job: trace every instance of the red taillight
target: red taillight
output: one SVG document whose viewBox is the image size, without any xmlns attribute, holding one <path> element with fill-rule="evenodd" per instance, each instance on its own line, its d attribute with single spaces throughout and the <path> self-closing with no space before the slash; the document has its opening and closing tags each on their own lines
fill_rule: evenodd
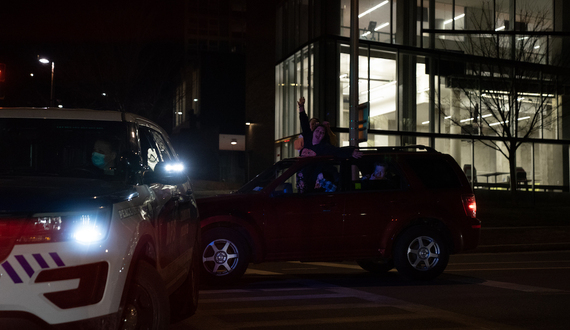
<svg viewBox="0 0 570 330">
<path fill-rule="evenodd" d="M 8 256 L 12 249 L 25 223 L 18 219 L 14 219 L 0 218 L 0 260 L 4 260 Z"/>
<path fill-rule="evenodd" d="M 476 202 L 475 195 L 471 194 L 472 195 L 463 195 L 462 198 L 464 208 L 466 215 L 472 218 L 476 218 L 476 214 L 477 208 Z"/>
</svg>

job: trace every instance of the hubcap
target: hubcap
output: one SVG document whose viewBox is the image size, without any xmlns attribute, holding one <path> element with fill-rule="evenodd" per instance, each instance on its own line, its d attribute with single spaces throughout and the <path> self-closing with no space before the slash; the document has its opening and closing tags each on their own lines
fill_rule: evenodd
<svg viewBox="0 0 570 330">
<path fill-rule="evenodd" d="M 424 260 L 428 258 L 429 258 L 430 254 L 429 250 L 426 248 L 424 247 L 419 250 L 418 255 L 420 259 Z"/>
<path fill-rule="evenodd" d="M 439 257 L 442 250 L 436 240 L 431 237 L 427 236 L 421 236 L 416 238 L 409 244 L 407 252 L 407 257 L 410 264 L 414 269 L 421 271 L 427 271 L 434 268 L 439 261 Z"/>
<path fill-rule="evenodd" d="M 224 239 L 219 239 L 213 241 L 205 247 L 202 257 L 202 262 L 206 271 L 211 274 L 217 276 L 222 276 L 230 274 L 237 266 L 239 262 L 239 251 L 236 245 L 231 241 Z"/>
<path fill-rule="evenodd" d="M 228 257 L 227 253 L 223 251 L 218 251 L 215 255 L 215 262 L 219 264 L 223 264 L 227 261 Z"/>
</svg>

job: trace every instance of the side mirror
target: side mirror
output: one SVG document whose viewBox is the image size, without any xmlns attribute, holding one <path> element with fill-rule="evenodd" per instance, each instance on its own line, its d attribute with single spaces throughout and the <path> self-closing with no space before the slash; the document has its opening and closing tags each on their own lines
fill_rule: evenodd
<svg viewBox="0 0 570 330">
<path fill-rule="evenodd" d="M 285 182 L 276 187 L 276 189 L 272 192 L 271 196 L 275 197 L 293 193 L 292 184 L 290 183 Z"/>
<path fill-rule="evenodd" d="M 183 163 L 179 162 L 160 162 L 155 165 L 154 171 L 146 171 L 144 174 L 144 183 L 157 183 L 155 182 L 166 184 L 179 184 L 184 182 L 188 180 L 186 169 Z"/>
</svg>

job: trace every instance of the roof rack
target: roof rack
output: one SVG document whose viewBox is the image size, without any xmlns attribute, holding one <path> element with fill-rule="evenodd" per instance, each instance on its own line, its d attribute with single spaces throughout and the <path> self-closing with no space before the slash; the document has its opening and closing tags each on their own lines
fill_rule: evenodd
<svg viewBox="0 0 570 330">
<path fill-rule="evenodd" d="M 435 152 L 437 152 L 434 148 L 422 145 L 410 145 L 406 146 L 402 146 L 380 147 L 369 147 L 359 148 L 360 151 L 374 150 L 375 151 L 402 151 L 410 149 L 414 149 L 418 151 Z"/>
</svg>

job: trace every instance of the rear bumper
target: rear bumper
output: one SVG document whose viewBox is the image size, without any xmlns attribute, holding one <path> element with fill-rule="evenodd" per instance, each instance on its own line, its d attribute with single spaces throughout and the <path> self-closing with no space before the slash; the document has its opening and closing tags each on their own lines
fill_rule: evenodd
<svg viewBox="0 0 570 330">
<path fill-rule="evenodd" d="M 481 221 L 477 219 L 473 219 L 463 228 L 462 235 L 462 244 L 457 247 L 461 247 L 455 252 L 459 252 L 467 250 L 471 250 L 475 249 L 479 245 L 481 236 Z"/>
</svg>

